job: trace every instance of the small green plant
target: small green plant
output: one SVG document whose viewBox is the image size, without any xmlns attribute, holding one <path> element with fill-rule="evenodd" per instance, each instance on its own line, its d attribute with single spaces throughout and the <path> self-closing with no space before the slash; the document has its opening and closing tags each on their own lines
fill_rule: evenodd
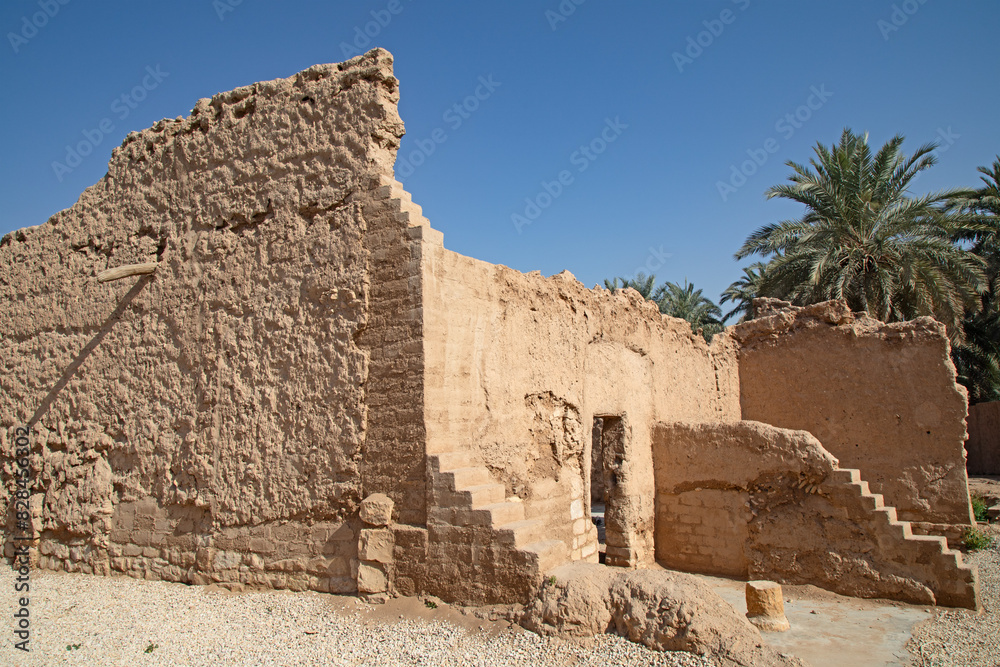
<svg viewBox="0 0 1000 667">
<path fill-rule="evenodd" d="M 552 575 L 553 576 L 548 577 L 547 581 L 548 585 L 555 585 L 557 581 L 557 580 L 556 576 Z"/>
<path fill-rule="evenodd" d="M 988 503 L 984 497 L 978 494 L 971 496 L 971 503 L 974 515 L 977 522 L 984 523 L 988 522 L 988 511 L 989 507 Z"/>
<path fill-rule="evenodd" d="M 965 530 L 962 537 L 962 541 L 965 547 L 971 551 L 975 551 L 991 547 L 994 541 L 993 538 L 988 535 L 983 531 L 974 527 Z"/>
<path fill-rule="evenodd" d="M 158 649 L 158 645 L 151 642 L 146 648 L 143 653 L 151 654 L 157 647 Z"/>
<path fill-rule="evenodd" d="M 67 651 L 78 650 L 80 649 L 82 645 L 80 644 L 69 644 L 65 647 Z"/>
<path fill-rule="evenodd" d="M 428 599 L 424 603 L 427 608 L 432 609 L 436 609 L 438 605 L 433 601 Z"/>
</svg>

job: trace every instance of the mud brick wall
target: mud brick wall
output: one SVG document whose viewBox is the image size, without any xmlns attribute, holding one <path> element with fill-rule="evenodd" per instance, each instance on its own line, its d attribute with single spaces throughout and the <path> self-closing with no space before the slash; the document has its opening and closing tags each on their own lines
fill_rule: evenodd
<svg viewBox="0 0 1000 667">
<path fill-rule="evenodd" d="M 35 525 L 43 566 L 89 571 L 122 571 L 139 576 L 351 591 L 356 567 L 354 519 L 365 485 L 362 458 L 382 455 L 395 439 L 420 435 L 416 429 L 392 435 L 383 426 L 394 418 L 366 405 L 371 383 L 404 406 L 418 369 L 388 390 L 386 377 L 403 372 L 385 361 L 415 330 L 397 333 L 391 325 L 396 293 L 408 294 L 384 268 L 400 260 L 402 229 L 373 203 L 382 176 L 390 174 L 403 128 L 396 110 L 398 87 L 389 53 L 378 49 L 340 65 L 318 65 L 290 78 L 260 83 L 198 101 L 189 117 L 166 120 L 130 136 L 113 153 L 106 177 L 83 193 L 77 203 L 40 226 L 19 230 L 0 239 L 0 440 L 4 481 L 0 501 L 10 508 L 13 426 L 27 422 L 75 361 L 82 362 L 38 422 L 32 435 Z M 109 267 L 158 261 L 156 275 L 99 285 L 95 276 Z M 370 447 L 369 419 L 380 441 Z M 385 484 L 373 472 L 370 485 Z"/>
<path fill-rule="evenodd" d="M 620 473 L 628 482 L 627 503 L 619 505 L 623 523 L 636 527 L 625 550 L 635 562 L 652 561 L 652 492 L 650 426 L 661 417 L 730 421 L 739 417 L 735 345 L 723 334 L 710 347 L 686 322 L 664 316 L 632 290 L 615 294 L 603 289 L 588 290 L 567 271 L 546 279 L 536 272 L 527 274 L 469 258 L 442 248 L 426 249 L 423 270 L 427 441 L 428 452 L 469 449 L 476 464 L 487 466 L 496 481 L 506 484 L 508 496 L 524 501 L 526 517 L 549 521 L 548 535 L 569 545 L 572 559 L 592 557 L 595 537 L 589 525 L 592 431 L 594 416 L 626 416 L 631 426 L 630 456 Z"/>
<path fill-rule="evenodd" d="M 658 493 L 656 505 L 656 548 L 658 560 L 676 569 L 691 572 L 700 572 L 742 577 L 748 574 L 748 565 L 744 549 L 749 536 L 748 525 L 750 517 L 749 494 L 744 491 L 695 488 L 677 493 Z"/>
<path fill-rule="evenodd" d="M 858 468 L 874 492 L 884 494 L 888 504 L 895 506 L 901 519 L 937 524 L 968 525 L 971 521 L 964 450 L 966 405 L 965 389 L 957 384 L 944 327 L 927 317 L 899 324 L 885 324 L 854 314 L 841 302 L 829 302 L 804 308 L 781 308 L 760 319 L 732 327 L 732 336 L 740 342 L 739 362 L 740 396 L 743 419 L 760 421 L 784 428 L 810 431 L 845 467 Z"/>
<path fill-rule="evenodd" d="M 968 473 L 974 475 L 1000 475 L 1000 402 L 990 402 L 975 405 L 970 407 L 967 421 L 969 437 L 965 445 L 968 454 L 967 467 Z"/>
<path fill-rule="evenodd" d="M 106 549 L 97 549 L 86 538 L 55 535 L 41 538 L 39 565 L 47 569 L 100 574 L 119 573 L 141 578 L 204 584 L 215 583 L 237 590 L 244 586 L 307 590 L 347 594 L 356 592 L 357 554 L 357 522 L 271 522 L 250 527 L 236 527 L 198 534 L 193 524 L 205 518 L 196 512 L 177 512 L 175 508 L 161 508 L 151 500 L 120 504 L 115 511 L 112 530 Z"/>
</svg>

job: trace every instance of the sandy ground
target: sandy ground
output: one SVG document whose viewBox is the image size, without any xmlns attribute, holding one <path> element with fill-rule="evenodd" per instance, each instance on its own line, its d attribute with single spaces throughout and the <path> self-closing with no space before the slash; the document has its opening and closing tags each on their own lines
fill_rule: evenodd
<svg viewBox="0 0 1000 667">
<path fill-rule="evenodd" d="M 762 633 L 766 643 L 783 653 L 795 655 L 813 667 L 858 667 L 911 666 L 913 658 L 906 646 L 915 625 L 933 618 L 930 608 L 882 600 L 866 600 L 842 596 L 811 586 L 787 586 L 783 587 L 786 615 L 791 626 L 790 631 Z M 701 577 L 709 582 L 718 594 L 742 614 L 746 614 L 745 583 L 716 577 Z"/>
</svg>

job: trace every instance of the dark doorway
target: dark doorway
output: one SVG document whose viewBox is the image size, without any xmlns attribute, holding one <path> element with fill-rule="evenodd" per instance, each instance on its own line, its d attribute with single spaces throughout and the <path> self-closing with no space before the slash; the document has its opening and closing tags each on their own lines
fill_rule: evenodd
<svg viewBox="0 0 1000 667">
<path fill-rule="evenodd" d="M 604 481 L 604 470 L 602 441 L 604 422 L 604 417 L 595 417 L 593 421 L 590 487 L 591 519 L 597 530 L 599 545 L 599 562 L 605 563 L 606 557 L 606 536 L 605 517 L 607 498 L 606 489 Z"/>
<path fill-rule="evenodd" d="M 627 511 L 629 501 L 624 484 L 626 480 L 622 476 L 630 430 L 624 415 L 604 415 L 595 417 L 592 466 L 594 470 L 600 472 L 600 483 L 595 494 L 592 480 L 592 514 L 598 527 L 600 546 L 600 562 L 617 566 L 631 566 L 634 562 L 634 553 L 629 541 L 630 533 Z"/>
</svg>

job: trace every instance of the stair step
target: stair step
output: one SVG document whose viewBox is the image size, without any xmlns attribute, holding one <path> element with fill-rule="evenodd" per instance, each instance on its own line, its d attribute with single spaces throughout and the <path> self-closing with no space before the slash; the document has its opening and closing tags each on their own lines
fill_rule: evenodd
<svg viewBox="0 0 1000 667">
<path fill-rule="evenodd" d="M 939 536 L 914 535 L 906 541 L 916 546 L 920 550 L 921 558 L 921 562 L 926 562 L 937 563 L 937 569 L 941 568 L 941 563 L 944 563 L 944 568 L 956 568 L 960 567 L 960 562 L 953 554 L 957 554 L 957 552 L 953 552 L 947 548 L 947 542 L 946 538 Z"/>
<path fill-rule="evenodd" d="M 402 183 L 392 176 L 381 173 L 378 177 L 378 184 L 375 195 L 383 199 L 398 198 L 410 200 L 412 196 L 405 189 Z"/>
<path fill-rule="evenodd" d="M 860 503 L 865 511 L 873 511 L 886 509 L 883 498 L 881 494 L 861 493 L 857 501 Z"/>
<path fill-rule="evenodd" d="M 407 235 L 410 240 L 420 240 L 430 245 L 443 246 L 443 232 L 433 229 L 427 225 L 412 226 L 407 229 Z"/>
<path fill-rule="evenodd" d="M 545 540 L 532 543 L 522 548 L 521 550 L 527 552 L 536 554 L 538 568 L 539 572 L 543 573 L 565 563 L 568 559 L 567 554 L 567 549 L 565 543 L 560 540 Z"/>
<path fill-rule="evenodd" d="M 524 519 L 524 511 L 523 504 L 519 502 L 501 502 L 485 505 L 478 508 L 463 510 L 456 510 L 456 518 L 460 525 L 470 525 L 494 527 Z"/>
<path fill-rule="evenodd" d="M 472 462 L 469 452 L 465 451 L 451 451 L 447 452 L 442 452 L 431 455 L 437 458 L 439 465 L 438 470 L 442 473 L 462 468 L 469 467 Z"/>
<path fill-rule="evenodd" d="M 436 439 L 433 441 L 429 441 L 427 445 L 428 449 L 427 451 L 428 455 L 436 456 L 440 454 L 467 452 L 468 448 L 461 444 L 453 442 L 448 439 Z M 455 419 L 448 411 L 437 411 L 428 409 L 426 412 L 428 419 L 447 422 L 452 421 L 464 421 Z"/>
<path fill-rule="evenodd" d="M 526 545 L 536 541 L 543 537 L 546 531 L 545 523 L 538 519 L 523 519 L 501 525 L 496 527 L 498 542 L 507 546 L 522 548 Z"/>
<path fill-rule="evenodd" d="M 857 469 L 851 469 L 842 468 L 831 471 L 831 479 L 836 482 L 845 483 L 856 483 L 860 481 L 860 471 Z"/>
<path fill-rule="evenodd" d="M 485 467 L 477 466 L 469 466 L 448 471 L 446 474 L 450 476 L 453 483 L 452 490 L 457 491 L 463 490 L 472 487 L 490 483 L 493 481 L 489 472 Z"/>
<path fill-rule="evenodd" d="M 411 195 L 403 189 L 402 185 L 397 182 L 394 184 L 387 184 L 379 186 L 376 190 L 375 196 L 384 200 L 394 200 L 398 199 L 404 201 L 411 201 Z"/>
<path fill-rule="evenodd" d="M 902 522 L 898 520 L 896 508 L 891 506 L 885 506 L 878 508 L 876 508 L 872 511 L 885 515 L 890 523 L 905 523 L 908 531 L 912 536 L 912 531 L 909 522 Z"/>
<path fill-rule="evenodd" d="M 390 207 L 396 212 L 408 212 L 418 216 L 422 216 L 422 207 L 408 199 L 394 198 L 390 200 Z"/>
<path fill-rule="evenodd" d="M 900 537 L 905 540 L 915 536 L 912 531 L 911 526 L 909 522 L 894 520 L 887 520 L 887 523 L 891 530 L 897 531 L 896 532 L 895 536 L 898 540 Z M 876 510 L 876 512 L 883 512 L 883 510 Z"/>
<path fill-rule="evenodd" d="M 420 214 L 409 211 L 401 211 L 395 213 L 396 220 L 405 224 L 409 227 L 420 226 L 430 226 L 429 220 Z"/>
<path fill-rule="evenodd" d="M 491 483 L 464 488 L 457 493 L 467 496 L 468 506 L 474 509 L 480 509 L 485 506 L 503 502 L 506 496 L 506 489 L 505 485 L 497 483 Z"/>
</svg>

